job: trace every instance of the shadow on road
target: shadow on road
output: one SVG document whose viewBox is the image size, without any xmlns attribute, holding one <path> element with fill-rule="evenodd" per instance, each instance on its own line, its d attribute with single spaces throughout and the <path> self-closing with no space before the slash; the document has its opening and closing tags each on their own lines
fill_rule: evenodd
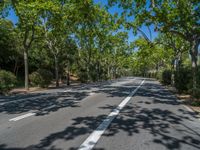
<svg viewBox="0 0 200 150">
<path fill-rule="evenodd" d="M 0 102 L 2 103 L 6 102 L 10 102 L 3 105 L 0 105 L 0 113 L 13 114 L 18 114 L 27 112 L 32 111 L 36 111 L 38 116 L 39 115 L 46 115 L 50 113 L 50 112 L 54 112 L 60 109 L 60 108 L 71 107 L 80 107 L 77 105 L 77 101 L 80 101 L 88 96 L 89 96 L 90 92 L 92 91 L 96 93 L 105 93 L 112 97 L 116 96 L 121 97 L 127 96 L 130 92 L 132 88 L 134 88 L 132 83 L 126 84 L 122 86 L 118 85 L 119 86 L 111 86 L 114 81 L 109 81 L 105 82 L 101 83 L 103 84 L 98 83 L 94 84 L 95 83 L 88 84 L 76 85 L 70 90 L 65 92 L 62 88 L 62 90 L 57 89 L 57 91 L 52 91 L 52 93 L 49 92 L 45 93 L 34 93 L 26 95 L 9 96 L 1 98 L 0 97 Z M 99 89 L 95 91 L 93 89 Z"/>
<path fill-rule="evenodd" d="M 160 146 L 164 149 L 170 150 L 185 149 L 185 146 L 195 150 L 200 149 L 200 139 L 199 128 L 195 130 L 186 123 L 192 118 L 197 116 L 193 113 L 189 112 L 179 107 L 180 104 L 173 95 L 159 85 L 157 84 L 147 82 L 137 93 L 135 96 L 138 97 L 143 97 L 139 99 L 141 100 L 134 101 L 129 104 L 121 111 L 120 115 L 116 117 L 107 130 L 103 136 L 108 138 L 116 135 L 120 132 L 124 132 L 130 137 L 138 136 L 144 132 L 149 134 L 152 138 L 149 144 L 155 144 Z M 78 117 L 73 119 L 71 125 L 67 127 L 62 131 L 51 134 L 43 139 L 36 145 L 32 145 L 28 147 L 24 148 L 9 148 L 4 144 L 0 146 L 0 150 L 63 150 L 65 149 L 56 148 L 55 141 L 59 140 L 63 140 L 64 142 L 68 142 L 80 136 L 87 135 L 97 128 L 98 126 L 106 116 L 101 114 L 100 116 L 96 116 Z M 120 88 L 115 88 L 115 91 L 105 90 L 104 88 L 103 92 L 109 93 L 111 96 L 120 95 L 116 92 L 122 92 Z M 116 107 L 108 105 L 107 106 L 98 108 L 101 109 L 109 109 L 110 111 Z M 73 147 L 67 148 L 71 150 L 77 149 L 80 143 L 77 143 L 77 147 Z M 96 150 L 104 150 L 104 148 L 96 148 Z M 166 109 L 170 106 L 173 109 Z M 141 145 L 144 143 L 140 143 Z"/>
<path fill-rule="evenodd" d="M 88 96 L 88 93 L 86 92 L 56 92 L 58 93 L 50 94 L 36 94 L 32 97 L 26 100 L 22 101 L 18 101 L 2 105 L 0 108 L 0 113 L 14 114 L 18 114 L 31 111 L 36 111 L 37 113 L 37 115 L 45 115 L 58 110 L 58 109 L 66 107 L 79 107 L 75 101 L 74 100 L 78 101 Z"/>
</svg>

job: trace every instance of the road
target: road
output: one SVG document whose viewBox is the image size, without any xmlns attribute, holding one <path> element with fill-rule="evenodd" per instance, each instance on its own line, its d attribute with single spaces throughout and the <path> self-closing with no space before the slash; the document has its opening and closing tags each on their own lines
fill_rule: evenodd
<svg viewBox="0 0 200 150">
<path fill-rule="evenodd" d="M 93 149 L 96 150 L 200 150 L 200 120 L 197 115 L 186 108 L 175 96 L 153 79 L 147 79 L 136 77 L 128 77 L 110 81 L 95 84 L 86 84 L 79 86 L 75 86 L 32 93 L 33 94 L 10 96 L 0 96 L 0 150 L 87 150 Z"/>
</svg>

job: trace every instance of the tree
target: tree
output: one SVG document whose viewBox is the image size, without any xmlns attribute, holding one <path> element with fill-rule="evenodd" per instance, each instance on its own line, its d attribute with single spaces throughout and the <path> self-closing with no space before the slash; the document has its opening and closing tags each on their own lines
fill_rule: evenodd
<svg viewBox="0 0 200 150">
<path fill-rule="evenodd" d="M 14 72 L 17 77 L 18 70 L 20 66 L 21 62 L 20 63 L 20 58 L 23 58 L 21 51 L 21 42 L 20 44 L 21 39 L 18 34 L 19 33 L 17 28 L 15 28 L 12 22 L 6 19 L 2 19 L 4 18 L 0 19 L 0 52 L 1 50 L 0 57 L 0 68 L 3 69 L 5 69 Z"/>
<path fill-rule="evenodd" d="M 48 2 L 53 4 L 50 5 L 44 10 L 42 15 L 43 21 L 44 41 L 46 44 L 50 52 L 53 56 L 54 60 L 54 64 L 56 80 L 56 87 L 60 86 L 59 85 L 59 68 L 61 61 L 64 58 L 62 57 L 69 58 L 65 55 L 70 54 L 71 51 L 68 49 L 70 45 L 68 47 L 65 45 L 71 43 L 67 41 L 70 40 L 70 34 L 72 34 L 73 26 L 74 26 L 73 21 L 70 21 L 75 17 L 71 17 L 71 15 L 74 15 L 70 12 L 72 7 L 68 7 L 71 3 L 72 2 L 56 1 L 53 2 L 51 1 Z M 69 66 L 69 63 L 65 64 Z"/>
<path fill-rule="evenodd" d="M 12 0 L 12 5 L 14 10 L 16 14 L 19 18 L 18 26 L 21 32 L 21 33 L 23 40 L 23 47 L 24 57 L 25 75 L 25 89 L 28 90 L 29 88 L 29 81 L 28 76 L 29 72 L 28 65 L 28 53 L 35 38 L 35 32 L 36 28 L 39 23 L 39 17 L 40 11 L 44 5 L 44 1 L 42 4 L 41 2 L 32 0 L 27 2 L 28 1 L 22 0 L 24 1 Z"/>
<path fill-rule="evenodd" d="M 200 14 L 200 6 L 198 0 L 179 0 L 175 1 L 165 0 L 151 0 L 151 3 L 148 3 L 148 1 L 140 1 L 130 0 L 126 1 L 120 0 L 110 0 L 110 5 L 115 4 L 118 2 L 120 7 L 123 7 L 127 16 L 134 16 L 134 20 L 130 21 L 128 25 L 136 29 L 144 25 L 148 25 L 152 24 L 155 26 L 155 30 L 164 33 L 170 33 L 179 36 L 184 39 L 190 43 L 190 48 L 189 50 L 191 57 L 193 73 L 193 87 L 195 90 L 196 86 L 197 61 L 198 49 L 200 42 L 200 30 L 199 26 Z"/>
<path fill-rule="evenodd" d="M 55 70 L 56 84 L 58 87 L 60 78 L 66 75 L 68 80 L 71 72 L 76 75 L 82 80 L 89 81 L 94 81 L 111 78 L 115 78 L 123 74 L 124 70 L 128 70 L 127 59 L 130 53 L 130 49 L 127 40 L 127 33 L 119 31 L 122 22 L 116 21 L 116 15 L 112 16 L 107 10 L 99 5 L 94 4 L 93 0 L 62 1 L 58 0 L 32 0 L 28 1 L 22 0 L 5 0 L 6 3 L 0 6 L 1 12 L 6 11 L 6 8 L 10 8 L 14 10 L 19 20 L 15 26 L 11 25 L 10 22 L 4 21 L 4 26 L 2 23 L 2 31 L 0 39 L 1 45 L 8 53 L 3 53 L 0 61 L 3 62 L 2 66 L 9 70 L 13 70 L 17 74 L 19 66 L 21 66 L 20 58 L 21 58 L 23 52 L 25 72 L 25 88 L 28 89 L 28 76 L 29 72 L 34 72 L 40 68 L 49 70 L 50 71 Z M 9 63 L 5 61 L 4 56 L 9 57 L 9 62 L 11 66 L 5 65 Z M 20 75 L 23 73 L 20 69 Z M 6 36 L 9 40 L 5 40 Z M 67 82 L 69 85 L 69 80 Z"/>
<path fill-rule="evenodd" d="M 8 10 L 9 2 L 6 0 L 2 1 L 0 1 L 0 19 L 5 18 L 7 15 L 8 17 Z"/>
<path fill-rule="evenodd" d="M 171 75 L 172 83 L 171 83 L 174 87 L 174 80 L 175 72 L 177 72 L 180 68 L 182 65 L 183 57 L 186 53 L 187 54 L 189 47 L 189 43 L 180 37 L 178 36 L 174 36 L 173 34 L 167 33 L 165 34 L 160 34 L 158 38 L 156 40 L 157 43 L 162 44 L 164 48 L 165 48 L 168 52 L 170 48 L 171 49 L 173 50 L 172 58 L 171 62 L 172 62 L 171 67 L 172 73 Z"/>
</svg>

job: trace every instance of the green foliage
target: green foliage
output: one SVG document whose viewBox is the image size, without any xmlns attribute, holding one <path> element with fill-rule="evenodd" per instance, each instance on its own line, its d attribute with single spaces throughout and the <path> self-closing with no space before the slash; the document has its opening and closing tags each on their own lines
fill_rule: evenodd
<svg viewBox="0 0 200 150">
<path fill-rule="evenodd" d="M 136 48 L 138 49 L 133 56 L 133 61 L 134 65 L 133 68 L 135 71 L 136 72 L 142 75 L 146 75 L 150 73 L 148 72 L 157 72 L 157 70 L 161 70 L 164 68 L 169 68 L 172 56 L 173 53 L 171 49 L 169 49 L 166 51 L 164 47 L 162 45 L 158 44 L 156 44 L 156 41 L 152 43 L 150 43 L 146 40 L 143 38 L 139 38 L 133 43 Z M 158 77 L 161 78 L 162 78 L 162 76 Z"/>
<path fill-rule="evenodd" d="M 15 14 L 18 18 L 18 23 L 14 26 L 11 22 L 4 19 L 0 20 L 0 46 L 2 53 L 0 53 L 0 67 L 7 70 L 14 70 L 15 74 L 23 79 L 25 71 L 25 85 L 28 90 L 28 72 L 36 72 L 34 76 L 36 82 L 35 85 L 38 85 L 40 81 L 40 76 L 36 70 L 39 68 L 47 68 L 50 70 L 55 70 L 55 77 L 58 82 L 58 76 L 63 76 L 68 72 L 72 72 L 83 82 L 94 81 L 114 78 L 119 77 L 131 71 L 130 66 L 132 66 L 131 58 L 132 51 L 127 40 L 128 37 L 126 32 L 121 32 L 120 28 L 122 21 L 117 21 L 116 16 L 112 16 L 107 10 L 107 9 L 96 4 L 92 0 L 78 1 L 63 1 L 55 0 L 37 1 L 33 0 L 27 1 L 11 0 L 13 1 L 7 1 L 10 8 L 14 10 Z M 27 59 L 22 60 L 22 57 L 27 57 Z M 23 70 L 22 67 L 26 67 Z"/>
<path fill-rule="evenodd" d="M 49 71 L 45 69 L 38 69 L 38 70 L 34 72 L 29 75 L 30 80 L 33 85 L 43 87 L 48 87 L 48 86 L 51 82 L 53 78 L 53 74 Z"/>
<path fill-rule="evenodd" d="M 152 1 L 144 0 L 109 0 L 109 6 L 117 5 L 122 8 L 123 12 L 123 18 L 129 17 L 133 17 L 135 19 L 127 19 L 125 26 L 129 29 L 133 29 L 134 33 L 141 32 L 141 28 L 144 26 L 148 26 L 153 25 L 154 27 L 154 31 L 158 31 L 164 34 L 170 34 L 174 37 L 176 41 L 171 43 L 171 46 L 175 53 L 175 57 L 179 55 L 177 54 L 186 50 L 191 54 L 191 61 L 194 66 L 190 66 L 193 70 L 193 79 L 192 85 L 194 90 L 197 87 L 196 82 L 197 84 L 196 78 L 198 77 L 196 73 L 197 71 L 197 66 L 198 48 L 200 43 L 199 41 L 200 29 L 199 31 L 200 9 L 199 0 L 180 0 L 176 1 L 162 0 L 150 0 Z M 141 33 L 143 37 L 148 40 L 148 42 L 152 43 L 144 32 Z M 172 37 L 172 41 L 175 40 Z"/>
<path fill-rule="evenodd" d="M 0 92 L 2 92 L 2 93 L 6 92 L 14 87 L 15 87 L 16 83 L 17 85 L 17 80 L 14 74 L 8 71 L 4 70 L 0 70 Z"/>
<path fill-rule="evenodd" d="M 171 70 L 164 70 L 162 73 L 162 83 L 165 85 L 170 85 L 171 83 Z"/>
<path fill-rule="evenodd" d="M 194 100 L 196 101 L 192 101 L 191 105 L 194 106 L 200 107 L 200 101 L 198 100 Z M 200 91 L 199 91 L 198 95 L 200 95 L 199 93 L 200 93 Z M 199 98 L 200 98 L 200 96 L 196 96 Z"/>
<path fill-rule="evenodd" d="M 186 67 L 182 67 L 178 69 L 175 73 L 175 85 L 176 89 L 180 92 L 188 91 L 191 87 L 192 79 L 192 72 L 190 68 Z"/>
<path fill-rule="evenodd" d="M 161 70 L 160 70 L 156 73 L 156 77 L 162 84 L 166 85 L 170 85 L 171 83 L 171 70 L 165 69 Z"/>
<path fill-rule="evenodd" d="M 83 69 L 82 68 L 79 72 L 78 70 L 78 74 L 77 74 L 79 78 L 80 82 L 84 83 L 88 82 L 88 78 L 87 71 Z"/>
<path fill-rule="evenodd" d="M 200 99 L 200 88 L 195 88 L 197 89 L 193 89 L 189 90 L 191 94 L 194 94 L 192 96 L 195 98 Z M 200 100 L 198 104 L 199 104 L 200 107 Z"/>
<path fill-rule="evenodd" d="M 168 69 L 176 71 L 175 82 L 176 86 L 179 91 L 187 91 L 192 88 L 192 84 L 191 69 L 187 68 L 185 63 L 186 57 L 190 60 L 195 57 L 188 58 L 188 51 L 192 51 L 194 55 L 197 54 L 192 48 L 197 46 L 191 42 L 198 43 L 199 31 L 199 6 L 196 0 L 179 0 L 178 2 L 172 1 L 160 0 L 159 2 L 155 0 L 150 1 L 130 0 L 109 0 L 109 5 L 118 4 L 123 9 L 123 13 L 118 15 L 116 14 L 112 16 L 107 9 L 99 5 L 95 4 L 93 0 L 62 1 L 58 0 L 32 0 L 26 1 L 12 0 L 0 6 L 0 16 L 4 12 L 8 5 L 14 10 L 19 19 L 15 27 L 11 22 L 1 18 L 0 23 L 0 49 L 2 53 L 0 53 L 0 67 L 7 70 L 13 70 L 16 75 L 19 69 L 19 76 L 23 77 L 24 72 L 21 68 L 25 65 L 25 78 L 27 84 L 28 78 L 27 79 L 28 71 L 33 72 L 30 76 L 31 80 L 34 85 L 47 87 L 52 79 L 51 75 L 45 71 L 37 68 L 46 68 L 49 70 L 55 70 L 55 77 L 57 81 L 62 76 L 69 72 L 79 77 L 81 82 L 95 81 L 100 80 L 116 78 L 122 76 L 134 74 L 149 77 L 154 77 L 156 73 L 159 80 L 167 85 L 171 83 L 171 74 Z M 128 42 L 128 33 L 121 30 L 123 26 L 128 29 L 133 29 L 134 33 L 140 33 L 140 37 L 131 43 Z M 146 31 L 142 31 L 144 25 L 151 31 L 153 26 L 160 34 L 157 39 L 153 39 L 151 33 L 147 34 Z M 200 75 L 197 75 L 198 89 L 200 81 Z M 24 64 L 22 60 L 23 56 L 28 56 Z M 131 17 L 135 19 L 124 19 Z"/>
<path fill-rule="evenodd" d="M 164 71 L 161 70 L 157 72 L 156 75 L 156 79 L 160 81 L 161 83 L 162 81 L 162 72 Z"/>
</svg>

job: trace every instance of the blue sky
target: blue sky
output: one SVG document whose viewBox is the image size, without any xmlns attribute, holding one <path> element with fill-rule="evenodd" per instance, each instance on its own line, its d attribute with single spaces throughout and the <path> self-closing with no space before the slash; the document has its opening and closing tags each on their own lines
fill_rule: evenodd
<svg viewBox="0 0 200 150">
<path fill-rule="evenodd" d="M 7 18 L 13 22 L 15 24 L 17 23 L 18 19 L 13 10 L 11 9 L 9 13 L 9 16 Z M 128 32 L 128 37 L 129 35 L 128 41 L 131 42 L 138 38 L 140 35 L 141 34 L 135 35 L 133 34 L 132 30 L 128 30 L 130 31 L 126 31 Z M 113 7 L 108 10 L 110 14 L 121 13 L 122 11 L 122 9 L 121 9 L 116 6 Z M 102 7 L 107 4 L 107 0 L 94 0 L 94 3 L 100 4 Z M 152 36 L 153 40 L 156 36 L 157 38 L 158 33 L 156 32 L 154 32 L 154 28 L 155 27 L 151 26 L 150 27 L 152 34 Z M 143 32 L 145 32 L 148 36 L 149 38 L 149 32 L 147 28 L 147 27 L 144 26 L 141 28 Z M 124 30 L 123 28 L 122 30 Z"/>
</svg>

